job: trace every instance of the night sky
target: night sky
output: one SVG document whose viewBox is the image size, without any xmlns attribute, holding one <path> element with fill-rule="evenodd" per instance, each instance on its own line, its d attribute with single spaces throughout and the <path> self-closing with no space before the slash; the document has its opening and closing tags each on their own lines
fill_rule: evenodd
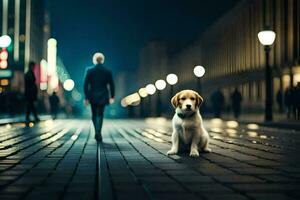
<svg viewBox="0 0 300 200">
<path fill-rule="evenodd" d="M 164 39 L 183 42 L 188 42 L 198 36 L 214 21 L 230 8 L 234 6 L 238 0 L 142 0 L 47 0 L 47 7 L 49 11 L 51 19 L 51 31 L 52 37 L 56 38 L 58 42 L 58 53 L 76 83 L 82 85 L 82 77 L 86 67 L 92 65 L 91 60 L 93 53 L 99 51 L 104 53 L 106 57 L 105 65 L 109 68 L 116 72 L 123 69 L 134 71 L 138 65 L 138 56 L 140 48 L 144 46 L 149 40 L 158 39 Z"/>
</svg>

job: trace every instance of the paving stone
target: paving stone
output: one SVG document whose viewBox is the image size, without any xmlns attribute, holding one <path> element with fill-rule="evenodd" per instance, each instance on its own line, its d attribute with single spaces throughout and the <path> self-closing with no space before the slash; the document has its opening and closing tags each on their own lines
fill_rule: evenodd
<svg viewBox="0 0 300 200">
<path fill-rule="evenodd" d="M 261 183 L 265 182 L 264 180 L 256 178 L 256 177 L 245 175 L 227 175 L 221 176 L 217 175 L 219 176 L 214 176 L 214 178 L 223 183 Z"/>
<path fill-rule="evenodd" d="M 222 193 L 222 194 L 215 193 L 211 193 L 209 194 L 202 194 L 204 195 L 206 199 L 211 200 L 221 199 L 224 200 L 247 200 L 249 199 L 245 196 L 238 194 L 234 193 L 230 194 L 226 194 Z"/>
<path fill-rule="evenodd" d="M 180 182 L 187 183 L 198 183 L 196 184 L 203 183 L 211 183 L 216 182 L 211 178 L 212 177 L 199 175 L 195 176 L 179 176 L 177 175 L 172 177 L 175 177 L 173 178 Z"/>
<path fill-rule="evenodd" d="M 171 192 L 160 192 L 158 193 L 153 193 L 152 195 L 155 200 L 165 200 L 169 199 L 176 200 L 181 200 L 185 199 L 190 200 L 199 200 L 203 199 L 199 196 L 188 193 L 176 192 L 175 193 L 173 192 L 169 193 Z"/>
<path fill-rule="evenodd" d="M 220 194 L 221 193 L 232 193 L 232 189 L 229 188 L 219 184 L 201 184 L 203 183 L 198 184 L 192 183 L 188 183 L 187 186 L 191 191 L 203 194 L 204 195 L 205 193 L 208 194 L 216 192 Z"/>
<path fill-rule="evenodd" d="M 288 195 L 282 194 L 278 194 L 274 193 L 276 194 L 264 193 L 266 194 L 262 193 L 261 194 L 253 193 L 254 194 L 251 193 L 246 194 L 249 195 L 251 197 L 256 199 L 257 200 L 293 200 L 295 199 L 287 196 Z"/>
<path fill-rule="evenodd" d="M 146 186 L 151 192 L 171 192 L 169 193 L 176 192 L 181 192 L 185 191 L 183 187 L 178 184 L 174 183 L 160 183 L 154 182 L 156 183 L 147 183 Z"/>
</svg>

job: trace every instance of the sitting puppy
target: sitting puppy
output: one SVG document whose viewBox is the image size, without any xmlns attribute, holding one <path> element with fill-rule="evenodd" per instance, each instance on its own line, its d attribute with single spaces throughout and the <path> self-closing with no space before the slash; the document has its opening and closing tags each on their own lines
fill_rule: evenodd
<svg viewBox="0 0 300 200">
<path fill-rule="evenodd" d="M 208 147 L 209 143 L 209 136 L 208 132 L 204 129 L 202 118 L 199 111 L 199 108 L 204 99 L 196 92 L 192 90 L 183 90 L 175 95 L 171 100 L 171 102 L 175 109 L 175 114 L 172 120 L 173 131 L 172 136 L 172 145 L 171 149 L 166 153 L 169 155 L 177 154 L 180 149 L 179 144 L 180 142 L 186 145 L 190 145 L 190 156 L 195 157 L 199 156 L 198 148 L 202 149 L 205 152 L 211 152 L 211 149 Z"/>
</svg>

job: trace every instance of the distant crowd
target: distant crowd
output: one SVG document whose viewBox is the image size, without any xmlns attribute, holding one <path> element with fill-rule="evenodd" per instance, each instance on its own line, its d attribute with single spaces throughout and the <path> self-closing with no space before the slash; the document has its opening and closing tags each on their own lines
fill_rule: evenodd
<svg viewBox="0 0 300 200">
<path fill-rule="evenodd" d="M 290 87 L 285 91 L 284 96 L 284 102 L 280 102 L 279 97 L 278 99 L 279 94 L 277 97 L 277 102 L 280 104 L 284 104 L 285 107 L 287 112 L 287 117 L 290 119 L 295 119 L 300 120 L 300 83 L 299 81 L 296 87 Z"/>
<path fill-rule="evenodd" d="M 13 91 L 9 90 L 0 93 L 0 117 L 8 115 L 12 117 L 17 115 L 18 116 L 25 113 L 26 124 L 29 124 L 31 122 L 30 115 L 32 114 L 35 122 L 41 121 L 40 120 L 37 113 L 47 113 L 51 114 L 53 119 L 56 119 L 60 110 L 67 116 L 75 114 L 76 108 L 69 103 L 62 105 L 60 99 L 54 90 L 51 95 L 39 94 L 43 97 L 38 99 L 38 88 L 36 82 L 36 78 L 34 72 L 34 68 L 36 64 L 33 62 L 29 62 L 29 70 L 25 73 L 24 78 L 24 89 L 25 89 L 24 93 L 17 91 Z"/>
<path fill-rule="evenodd" d="M 289 119 L 300 120 L 300 82 L 298 82 L 297 86 L 293 87 L 290 87 L 285 90 L 284 93 L 280 90 L 277 92 L 276 97 L 276 102 L 278 106 L 280 114 L 286 112 L 288 120 Z M 236 87 L 234 91 L 230 96 L 230 104 L 226 106 L 225 97 L 221 89 L 218 89 L 212 93 L 210 99 L 212 110 L 214 117 L 221 117 L 222 111 L 227 111 L 232 110 L 233 114 L 235 118 L 239 118 L 240 115 L 242 110 L 242 102 L 243 100 L 241 92 Z"/>
</svg>

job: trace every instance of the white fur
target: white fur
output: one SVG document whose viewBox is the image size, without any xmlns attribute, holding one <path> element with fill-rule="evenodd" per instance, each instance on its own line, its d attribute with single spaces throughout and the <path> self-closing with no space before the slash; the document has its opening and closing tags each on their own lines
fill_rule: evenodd
<svg viewBox="0 0 300 200">
<path fill-rule="evenodd" d="M 178 106 L 175 111 L 175 115 L 173 116 L 172 123 L 173 130 L 172 137 L 172 145 L 171 149 L 166 153 L 169 155 L 173 155 L 178 153 L 179 149 L 179 139 L 185 144 L 191 144 L 190 149 L 190 156 L 195 157 L 199 157 L 199 150 L 203 150 L 205 152 L 211 152 L 211 149 L 209 147 L 209 135 L 205 128 L 204 129 L 202 118 L 200 114 L 199 109 L 194 103 L 187 99 L 182 104 L 181 108 Z M 176 114 L 179 113 L 192 117 L 188 117 L 183 119 Z M 186 111 L 186 105 L 192 103 L 192 107 L 191 110 Z"/>
</svg>

